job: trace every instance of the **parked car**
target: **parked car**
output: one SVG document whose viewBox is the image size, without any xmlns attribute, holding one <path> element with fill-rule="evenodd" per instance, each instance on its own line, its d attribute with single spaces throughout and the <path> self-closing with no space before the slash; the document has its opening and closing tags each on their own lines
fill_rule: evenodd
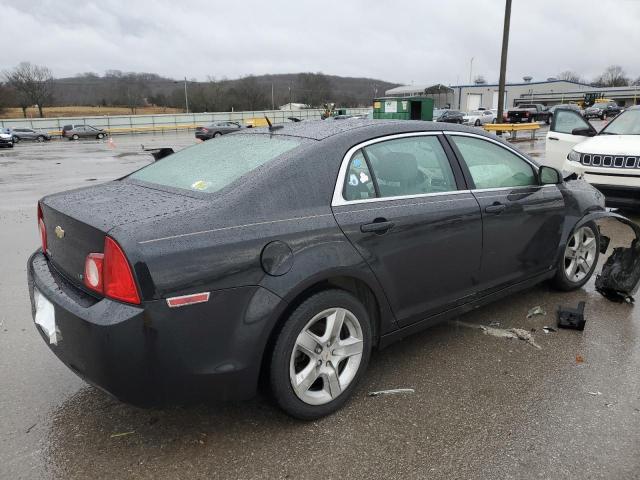
<svg viewBox="0 0 640 480">
<path fill-rule="evenodd" d="M 55 355 L 81 377 L 122 400 L 142 406 L 192 398 L 238 399 L 253 396 L 262 377 L 278 405 L 295 418 L 314 419 L 334 412 L 346 402 L 366 370 L 372 350 L 510 293 L 549 279 L 561 290 L 575 290 L 588 282 L 599 258 L 599 233 L 594 223 L 577 224 L 588 212 L 605 212 L 603 195 L 581 180 L 564 181 L 559 171 L 538 163 L 506 142 L 477 129 L 417 121 L 360 121 L 286 123 L 278 129 L 251 128 L 185 149 L 113 182 L 46 196 L 38 202 L 38 222 L 42 245 L 28 260 L 28 283 L 37 330 Z"/>
<path fill-rule="evenodd" d="M 71 140 L 77 140 L 80 138 L 94 138 L 101 139 L 107 136 L 108 134 L 106 130 L 98 128 L 88 125 L 65 125 L 62 130 L 62 136 Z"/>
<path fill-rule="evenodd" d="M 13 148 L 14 144 L 13 138 L 12 135 L 5 133 L 0 133 L 0 147 Z"/>
<path fill-rule="evenodd" d="M 623 111 L 621 107 L 614 102 L 599 102 L 601 103 L 596 103 L 592 106 L 587 108 L 585 111 L 585 117 L 588 119 L 595 118 L 599 118 L 603 120 L 610 117 L 614 117 Z"/>
<path fill-rule="evenodd" d="M 545 105 L 539 104 L 522 104 L 514 108 L 508 110 L 506 119 L 508 123 L 537 122 L 542 121 L 549 123 L 550 114 Z"/>
<path fill-rule="evenodd" d="M 546 158 L 547 164 L 582 177 L 605 195 L 607 206 L 614 207 L 640 208 L 640 107 L 632 107 L 619 115 L 598 133 L 589 122 L 572 110 L 557 110 L 554 120 L 547 135 Z"/>
<path fill-rule="evenodd" d="M 433 113 L 433 117 L 434 121 L 439 122 L 453 123 L 462 124 L 464 116 L 462 112 L 456 110 L 444 109 L 434 109 Z"/>
<path fill-rule="evenodd" d="M 463 117 L 463 124 L 467 125 L 480 126 L 489 123 L 496 123 L 496 115 L 489 110 L 477 110 L 465 113 Z"/>
<path fill-rule="evenodd" d="M 548 123 L 550 124 L 552 120 L 554 114 L 556 110 L 560 108 L 565 109 L 571 109 L 581 114 L 579 115 L 584 115 L 584 110 L 580 108 L 580 106 L 576 104 L 559 104 L 553 106 L 548 109 L 549 115 L 549 119 Z"/>
<path fill-rule="evenodd" d="M 29 140 L 33 141 L 42 142 L 51 140 L 50 134 L 45 131 L 26 128 L 14 128 L 10 130 L 10 134 L 12 135 L 14 143 L 18 143 L 21 141 Z"/>
<path fill-rule="evenodd" d="M 235 132 L 242 128 L 240 124 L 236 122 L 228 121 L 214 123 L 205 127 L 197 127 L 195 133 L 195 137 L 203 141 L 229 133 Z"/>
</svg>

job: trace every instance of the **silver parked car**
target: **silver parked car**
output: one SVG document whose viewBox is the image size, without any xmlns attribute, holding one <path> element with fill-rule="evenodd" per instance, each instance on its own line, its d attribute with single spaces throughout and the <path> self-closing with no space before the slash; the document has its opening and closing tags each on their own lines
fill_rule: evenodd
<svg viewBox="0 0 640 480">
<path fill-rule="evenodd" d="M 18 143 L 25 140 L 41 142 L 52 140 L 50 134 L 44 131 L 40 130 L 36 130 L 28 128 L 14 128 L 9 132 L 12 136 L 14 143 Z"/>
<path fill-rule="evenodd" d="M 62 130 L 62 136 L 71 140 L 77 140 L 80 138 L 94 138 L 101 139 L 107 136 L 108 134 L 104 129 L 100 129 L 89 125 L 65 125 Z"/>
</svg>

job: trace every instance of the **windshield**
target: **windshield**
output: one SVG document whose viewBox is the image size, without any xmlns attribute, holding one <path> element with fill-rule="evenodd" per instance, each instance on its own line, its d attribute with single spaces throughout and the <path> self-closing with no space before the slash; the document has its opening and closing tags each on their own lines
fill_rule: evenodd
<svg viewBox="0 0 640 480">
<path fill-rule="evenodd" d="M 633 109 L 635 110 L 629 110 L 624 112 L 619 115 L 600 132 L 600 134 L 619 135 L 640 135 L 640 110 Z"/>
<path fill-rule="evenodd" d="M 303 140 L 295 138 L 255 134 L 257 135 L 230 135 L 214 139 L 180 151 L 133 173 L 129 178 L 142 181 L 186 190 L 212 193 L 220 190 L 247 173 L 300 145 Z"/>
</svg>

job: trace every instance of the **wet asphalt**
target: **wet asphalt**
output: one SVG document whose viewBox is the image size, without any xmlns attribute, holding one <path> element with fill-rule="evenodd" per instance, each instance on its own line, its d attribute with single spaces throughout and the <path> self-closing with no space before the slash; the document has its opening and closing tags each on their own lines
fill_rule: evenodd
<svg viewBox="0 0 640 480">
<path fill-rule="evenodd" d="M 38 245 L 35 201 L 45 194 L 117 178 L 151 161 L 140 145 L 183 147 L 195 143 L 191 133 L 115 137 L 113 141 L 52 142 L 45 144 L 19 144 L 12 150 L 0 150 L 0 444 L 0 479 L 60 478 L 315 478 L 624 479 L 640 478 L 640 310 L 632 305 L 611 303 L 594 291 L 592 279 L 583 290 L 562 294 L 543 284 L 425 331 L 374 354 L 369 370 L 348 406 L 328 419 L 305 423 L 288 418 L 262 397 L 241 403 L 144 410 L 124 405 L 83 382 L 56 359 L 37 333 L 32 320 L 26 284 L 26 259 Z M 561 330 L 546 334 L 541 327 L 555 326 L 557 305 L 574 306 L 585 300 L 587 324 L 584 332 Z M 467 325 L 532 330 L 539 350 L 523 341 L 491 336 Z M 610 247 L 629 244 L 632 232 L 615 221 L 602 222 L 603 232 L 613 238 Z M 395 388 L 413 388 L 416 392 L 370 398 L 367 392 Z M 518 143 L 522 148 L 538 156 L 544 155 L 544 141 Z M 528 310 L 540 305 L 547 313 L 527 319 Z"/>
</svg>

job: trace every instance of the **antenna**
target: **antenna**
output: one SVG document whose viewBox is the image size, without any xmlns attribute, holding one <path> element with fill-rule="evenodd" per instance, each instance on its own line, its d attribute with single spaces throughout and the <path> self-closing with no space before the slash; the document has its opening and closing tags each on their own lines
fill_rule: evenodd
<svg viewBox="0 0 640 480">
<path fill-rule="evenodd" d="M 268 125 L 269 131 L 273 131 L 284 128 L 283 127 L 283 125 L 275 125 L 275 127 L 266 115 L 265 116 L 265 120 L 267 121 Z"/>
</svg>

